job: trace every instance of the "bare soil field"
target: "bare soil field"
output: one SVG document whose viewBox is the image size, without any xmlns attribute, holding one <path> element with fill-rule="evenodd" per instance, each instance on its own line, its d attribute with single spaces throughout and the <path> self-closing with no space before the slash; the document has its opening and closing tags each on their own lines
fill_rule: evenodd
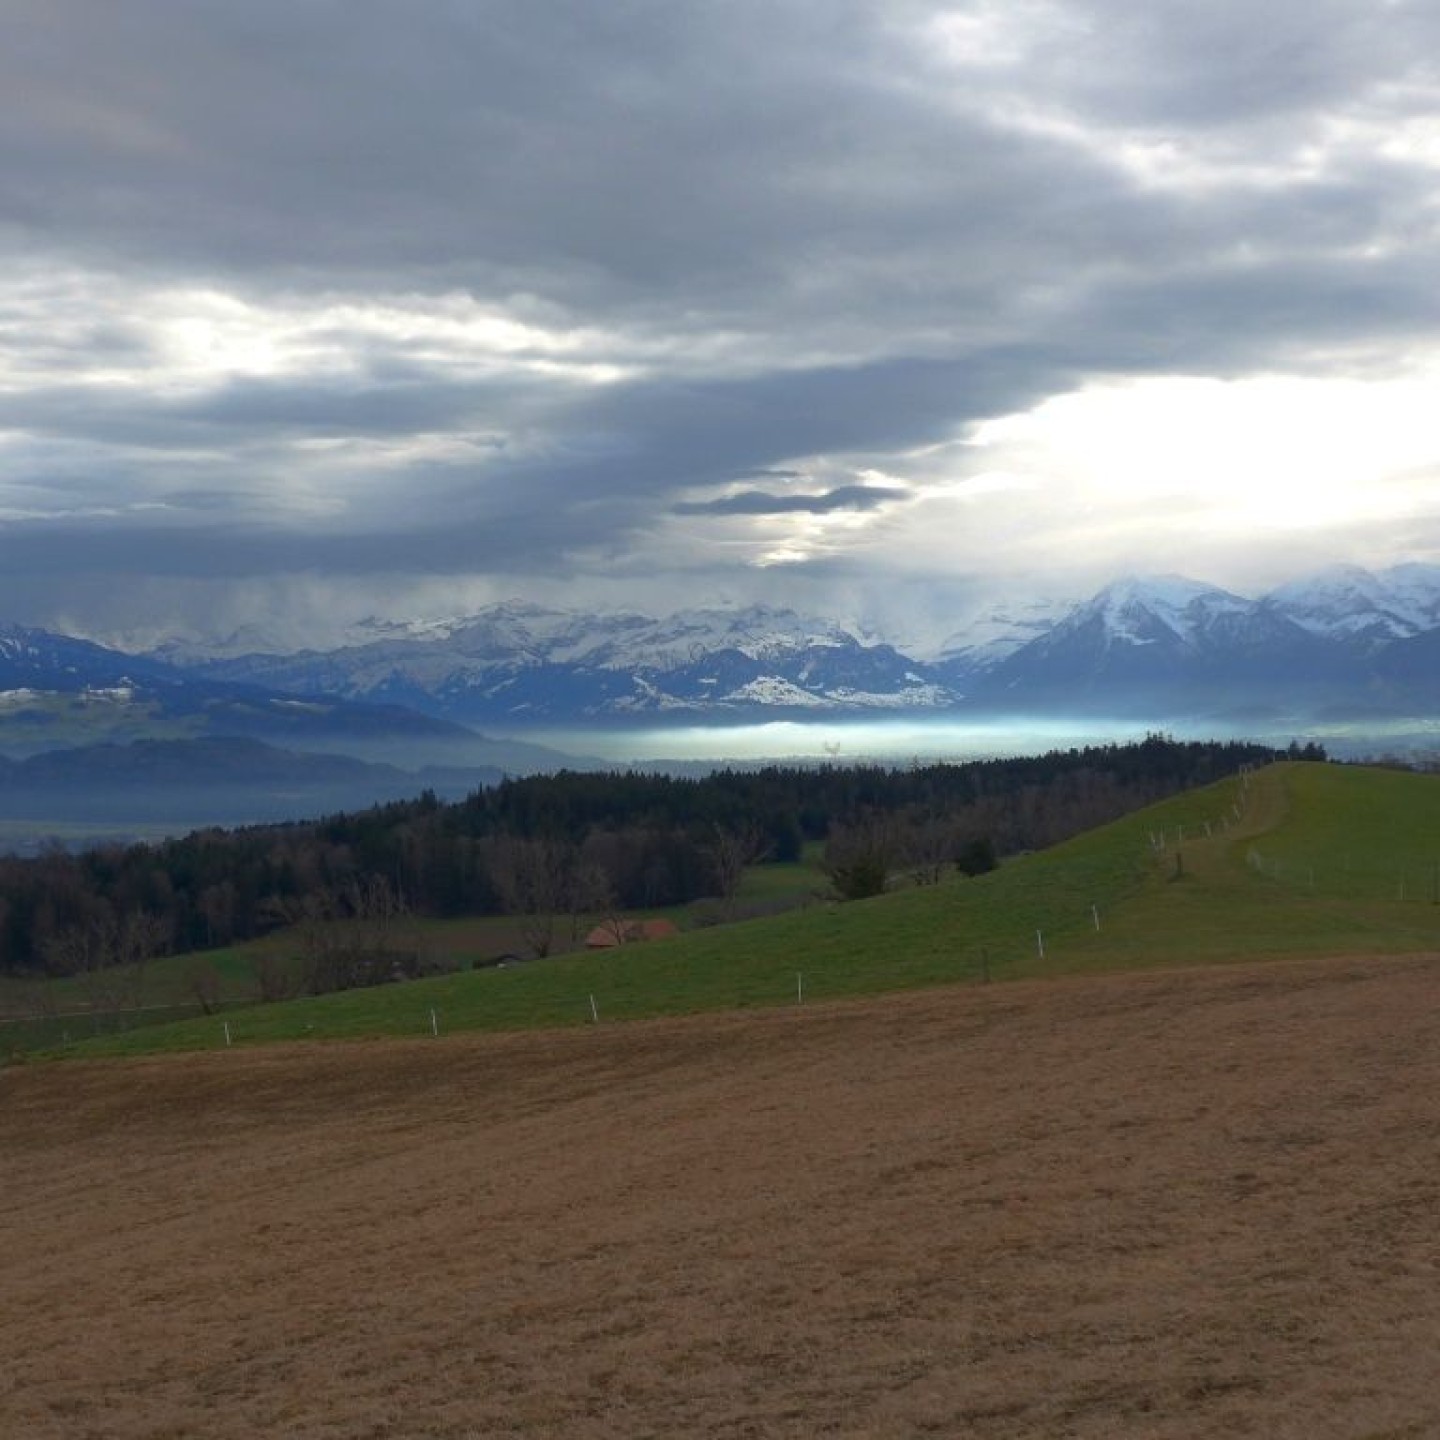
<svg viewBox="0 0 1440 1440">
<path fill-rule="evenodd" d="M 0 1070 L 0 1432 L 17 1438 L 635 1436 L 1415 1437 L 1440 1435 L 1440 956 L 1296 963 L 926 992 L 862 1003 L 548 1033 L 225 1052 L 137 1061 L 46 1064 Z"/>
</svg>

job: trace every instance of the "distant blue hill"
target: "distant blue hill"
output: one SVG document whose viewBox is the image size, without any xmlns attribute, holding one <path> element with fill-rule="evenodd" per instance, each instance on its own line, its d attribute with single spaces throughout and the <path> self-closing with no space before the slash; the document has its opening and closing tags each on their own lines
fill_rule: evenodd
<svg viewBox="0 0 1440 1440">
<path fill-rule="evenodd" d="M 214 677 L 149 656 L 132 655 L 87 641 L 36 629 L 0 628 L 0 755 L 25 756 L 47 751 L 142 740 L 250 739 L 292 750 L 329 752 L 396 764 L 409 771 L 429 763 L 512 771 L 557 768 L 572 759 L 541 747 L 490 740 L 457 721 L 399 706 L 327 694 L 298 694 L 257 682 Z"/>
<path fill-rule="evenodd" d="M 248 738 L 210 737 L 191 740 L 138 740 L 123 744 L 109 743 L 45 752 L 20 760 L 0 758 L 0 811 L 7 822 L 29 822 L 33 825 L 172 826 L 232 825 L 296 819 L 365 808 L 391 800 L 411 799 L 428 789 L 442 799 L 458 799 L 503 777 L 495 768 L 405 770 L 339 755 L 291 752 Z"/>
</svg>

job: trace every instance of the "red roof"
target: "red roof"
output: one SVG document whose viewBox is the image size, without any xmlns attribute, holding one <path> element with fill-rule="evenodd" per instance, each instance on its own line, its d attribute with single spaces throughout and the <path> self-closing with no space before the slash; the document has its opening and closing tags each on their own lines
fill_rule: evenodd
<svg viewBox="0 0 1440 1440">
<path fill-rule="evenodd" d="M 612 948 L 618 945 L 672 937 L 679 933 L 678 928 L 669 920 L 661 918 L 641 920 L 614 919 L 603 922 L 590 931 L 585 940 L 586 947 L 592 949 Z"/>
</svg>

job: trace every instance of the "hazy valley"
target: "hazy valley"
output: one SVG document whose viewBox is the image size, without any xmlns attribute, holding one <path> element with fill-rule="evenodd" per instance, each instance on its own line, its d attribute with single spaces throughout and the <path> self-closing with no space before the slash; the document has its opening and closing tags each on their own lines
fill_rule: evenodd
<svg viewBox="0 0 1440 1440">
<path fill-rule="evenodd" d="M 681 770 L 773 759 L 816 761 L 962 759 L 1137 739 L 1158 729 L 1185 738 L 1240 737 L 1283 746 L 1292 738 L 1319 738 L 1335 755 L 1429 755 L 1440 742 L 1440 567 L 1407 565 L 1376 573 L 1340 566 L 1251 599 L 1180 577 L 1120 580 L 1073 607 L 1002 606 L 977 614 L 939 641 L 906 649 L 866 629 L 768 607 L 682 611 L 666 617 L 572 612 L 519 601 L 427 626 L 372 623 L 356 642 L 331 651 L 246 651 L 234 638 L 173 642 L 142 654 L 17 626 L 0 634 L 0 776 L 10 840 L 89 825 L 175 828 L 300 817 L 433 791 L 450 799 L 505 775 L 633 763 Z"/>
</svg>

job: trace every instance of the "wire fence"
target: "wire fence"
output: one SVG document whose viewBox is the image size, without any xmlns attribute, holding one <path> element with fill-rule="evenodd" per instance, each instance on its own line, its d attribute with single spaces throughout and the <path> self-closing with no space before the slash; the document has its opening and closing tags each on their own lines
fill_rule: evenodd
<svg viewBox="0 0 1440 1440">
<path fill-rule="evenodd" d="M 525 977 L 549 972 L 551 961 L 535 960 L 486 969 L 486 992 L 495 1012 L 481 1020 L 474 1004 L 457 1003 L 451 998 L 406 1006 L 397 987 L 371 987 L 388 991 L 382 1021 L 371 1015 L 357 1023 L 349 1013 L 306 1007 L 303 1013 L 281 1004 L 256 1006 L 251 998 L 206 1005 L 193 1001 L 168 1005 L 72 1011 L 0 1022 L 0 1059 L 67 1049 L 97 1037 L 114 1036 L 175 1021 L 207 1020 L 205 1027 L 192 1027 L 191 1039 L 205 1048 L 278 1040 L 302 1040 L 378 1034 L 439 1037 L 454 1030 L 562 1027 L 694 1012 L 810 1004 L 874 993 L 861 972 L 871 968 L 861 954 L 840 958 L 830 955 L 807 966 L 779 960 L 760 969 L 742 964 L 725 976 L 711 975 L 696 989 L 692 973 L 650 974 L 644 982 L 622 981 L 603 968 L 579 983 L 529 985 Z M 901 952 L 886 959 L 886 988 L 900 989 L 947 983 L 985 983 L 1050 963 L 1081 934 L 1101 931 L 1106 902 L 1101 895 L 1057 903 L 1041 886 L 1023 898 L 1024 919 L 1000 932 L 957 944 L 942 956 Z M 1150 847 L 1158 853 L 1185 831 L 1151 836 Z M 367 992 L 355 988 L 335 995 L 357 997 Z M 824 953 L 824 936 L 816 936 L 816 952 Z"/>
<path fill-rule="evenodd" d="M 102 1008 L 66 1011 L 0 1018 L 0 1057 L 14 1058 L 28 1053 L 64 1048 L 95 1037 L 128 1033 L 139 1028 L 199 1018 L 209 1014 L 219 1014 L 223 1008 L 238 1008 L 250 1002 L 237 1000 L 207 1006 L 194 1002 L 108 1009 Z"/>
<path fill-rule="evenodd" d="M 192 1027 L 191 1039 L 206 1048 L 266 1040 L 300 1040 L 378 1034 L 440 1037 L 452 1031 L 583 1025 L 704 1011 L 795 1006 L 874 993 L 863 959 L 851 955 L 838 964 L 824 956 L 824 935 L 816 935 L 812 964 L 779 961 L 707 978 L 697 989 L 682 960 L 673 973 L 628 978 L 607 968 L 588 974 L 550 972 L 547 960 L 530 961 L 488 971 L 483 1016 L 480 997 L 391 995 L 382 1020 L 374 1014 L 261 1005 L 245 1000 L 79 1011 L 0 1021 L 0 1060 L 175 1021 L 207 1019 L 204 1027 Z M 1003 931 L 972 938 L 942 956 L 900 954 L 886 961 L 887 990 L 946 983 L 980 983 L 1049 969 L 1088 934 L 1095 938 L 1106 927 L 1104 883 L 1082 901 L 1083 890 L 1072 886 L 1067 897 L 1027 894 Z M 1319 897 L 1440 903 L 1440 860 L 1371 855 L 1326 864 L 1274 853 L 1251 843 L 1243 858 L 1250 871 L 1268 881 Z M 1183 857 L 1206 841 L 1243 841 L 1251 791 L 1244 775 L 1232 801 L 1219 813 L 1191 818 L 1137 836 L 1138 871 L 1184 874 Z M 548 975 L 543 985 L 520 979 L 527 973 Z M 1124 898 L 1111 884 L 1110 902 Z"/>
<path fill-rule="evenodd" d="M 1361 860 L 1344 859 L 1338 865 L 1331 856 L 1315 862 L 1305 857 L 1279 855 L 1251 846 L 1245 860 L 1253 872 L 1288 889 L 1307 892 L 1318 896 L 1355 901 L 1440 905 L 1440 860 L 1421 856 L 1368 856 Z"/>
</svg>

